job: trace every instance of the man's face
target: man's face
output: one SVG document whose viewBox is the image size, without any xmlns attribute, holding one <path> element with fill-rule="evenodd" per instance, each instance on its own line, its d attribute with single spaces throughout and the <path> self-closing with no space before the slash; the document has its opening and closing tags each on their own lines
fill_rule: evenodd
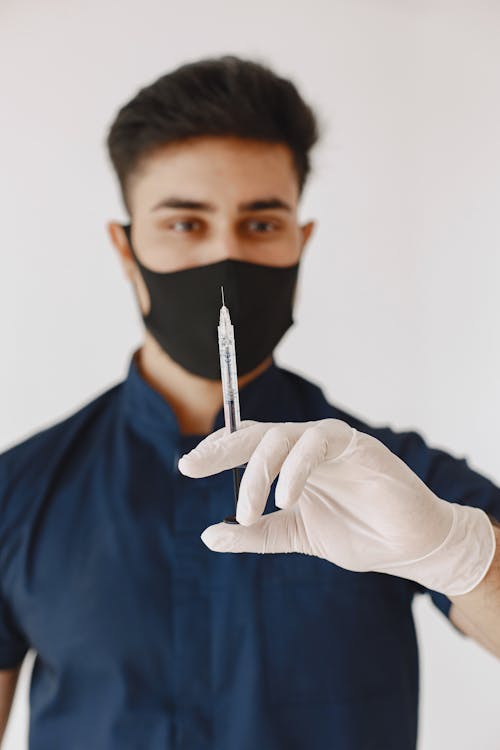
<svg viewBox="0 0 500 750">
<path fill-rule="evenodd" d="M 144 265 L 155 271 L 170 272 L 213 263 L 229 258 L 274 266 L 289 266 L 297 262 L 313 227 L 312 223 L 300 227 L 297 219 L 298 181 L 290 150 L 286 146 L 226 137 L 212 137 L 206 136 L 168 145 L 155 151 L 131 179 L 128 194 L 131 213 L 132 239 L 135 251 Z M 136 269 L 123 236 L 119 235 L 121 228 L 118 224 L 110 224 L 109 229 L 114 243 L 119 250 L 127 273 L 137 283 Z"/>
</svg>

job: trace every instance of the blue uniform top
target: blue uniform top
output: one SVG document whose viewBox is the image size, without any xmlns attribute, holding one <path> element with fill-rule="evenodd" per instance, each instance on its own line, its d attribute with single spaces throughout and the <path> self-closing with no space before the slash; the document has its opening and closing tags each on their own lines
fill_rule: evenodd
<svg viewBox="0 0 500 750">
<path fill-rule="evenodd" d="M 17 666 L 30 646 L 37 651 L 30 689 L 30 749 L 35 750 L 370 750 L 414 750 L 417 730 L 418 671 L 417 646 L 411 607 L 413 595 L 426 589 L 409 581 L 385 574 L 349 572 L 326 561 L 299 554 L 216 554 L 207 549 L 199 538 L 203 529 L 233 512 L 232 471 L 203 479 L 186 478 L 177 469 L 178 457 L 198 443 L 200 436 L 182 436 L 172 408 L 141 376 L 132 358 L 127 378 L 64 420 L 9 449 L 0 456 L 0 669 Z M 304 421 L 335 417 L 377 437 L 396 453 L 442 498 L 482 507 L 493 515 L 500 516 L 500 488 L 471 469 L 466 461 L 427 446 L 419 434 L 372 427 L 328 403 L 316 385 L 274 364 L 241 390 L 241 418 L 265 421 Z M 446 616 L 451 603 L 443 595 L 431 592 L 432 599 Z M 215 419 L 214 430 L 224 424 L 222 410 Z M 272 491 L 267 510 L 274 508 Z"/>
</svg>

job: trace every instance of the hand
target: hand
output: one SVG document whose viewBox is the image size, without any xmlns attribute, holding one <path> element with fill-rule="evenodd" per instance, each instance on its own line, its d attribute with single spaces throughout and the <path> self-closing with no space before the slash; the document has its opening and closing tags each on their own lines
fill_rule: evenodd
<svg viewBox="0 0 500 750">
<path fill-rule="evenodd" d="M 450 595 L 468 593 L 485 575 L 495 553 L 495 537 L 488 516 L 480 509 L 460 505 L 438 498 L 411 469 L 376 438 L 356 430 L 341 420 L 325 419 L 317 422 L 265 423 L 246 420 L 234 434 L 223 428 L 205 438 L 196 448 L 179 460 L 179 471 L 191 477 L 208 476 L 248 462 L 240 487 L 236 517 L 240 526 L 221 523 L 207 528 L 200 537 L 212 550 L 230 552 L 299 552 L 320 557 L 352 571 L 378 571 L 414 580 L 429 588 Z M 263 515 L 272 482 L 279 475 L 275 495 L 276 512 Z"/>
</svg>

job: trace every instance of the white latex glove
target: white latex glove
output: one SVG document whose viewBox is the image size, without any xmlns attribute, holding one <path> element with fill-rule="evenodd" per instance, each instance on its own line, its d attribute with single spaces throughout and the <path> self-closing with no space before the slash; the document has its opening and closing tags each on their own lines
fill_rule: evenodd
<svg viewBox="0 0 500 750">
<path fill-rule="evenodd" d="M 239 430 L 231 434 L 223 428 L 209 435 L 194 450 L 179 459 L 179 471 L 190 477 L 208 476 L 248 462 L 241 481 L 236 516 L 239 526 L 222 522 L 206 529 L 200 537 L 210 549 L 222 552 L 244 552 L 275 553 L 298 552 L 321 557 L 351 571 L 376 571 L 411 579 L 428 588 L 451 596 L 467 593 L 479 583 L 487 572 L 495 553 L 495 536 L 488 516 L 481 509 L 464 506 L 438 498 L 407 465 L 378 440 L 335 418 L 311 422 L 268 423 L 243 421 Z M 274 502 L 281 510 L 263 515 L 272 482 L 279 475 Z"/>
</svg>

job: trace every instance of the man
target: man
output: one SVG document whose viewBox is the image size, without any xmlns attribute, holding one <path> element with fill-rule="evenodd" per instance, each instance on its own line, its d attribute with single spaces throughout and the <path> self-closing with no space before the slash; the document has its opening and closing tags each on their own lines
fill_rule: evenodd
<svg viewBox="0 0 500 750">
<path fill-rule="evenodd" d="M 309 153 L 318 136 L 314 115 L 291 83 L 256 63 L 225 57 L 184 66 L 143 89 L 119 111 L 107 141 L 131 223 L 125 227 L 112 221 L 107 228 L 128 279 L 132 282 L 145 325 L 144 343 L 132 358 L 126 379 L 68 418 L 5 452 L 0 459 L 0 624 L 1 712 L 6 720 L 20 662 L 30 646 L 37 652 L 31 683 L 30 747 L 34 750 L 155 750 L 173 748 L 232 750 L 359 749 L 409 750 L 416 747 L 419 661 L 410 602 L 427 587 L 406 578 L 377 572 L 354 572 L 310 554 L 215 555 L 200 541 L 200 534 L 234 510 L 231 472 L 191 479 L 178 471 L 178 460 L 224 424 L 216 336 L 221 283 L 235 324 L 244 432 L 256 423 L 301 423 L 334 420 L 376 438 L 415 472 L 438 498 L 500 515 L 500 490 L 461 460 L 427 446 L 418 434 L 373 427 L 327 403 L 318 387 L 276 365 L 272 351 L 290 325 L 298 268 L 314 224 L 298 224 L 299 197 L 309 171 Z M 449 617 L 451 599 L 431 590 L 432 601 Z M 267 500 L 267 510 L 274 510 L 274 489 Z"/>
</svg>

